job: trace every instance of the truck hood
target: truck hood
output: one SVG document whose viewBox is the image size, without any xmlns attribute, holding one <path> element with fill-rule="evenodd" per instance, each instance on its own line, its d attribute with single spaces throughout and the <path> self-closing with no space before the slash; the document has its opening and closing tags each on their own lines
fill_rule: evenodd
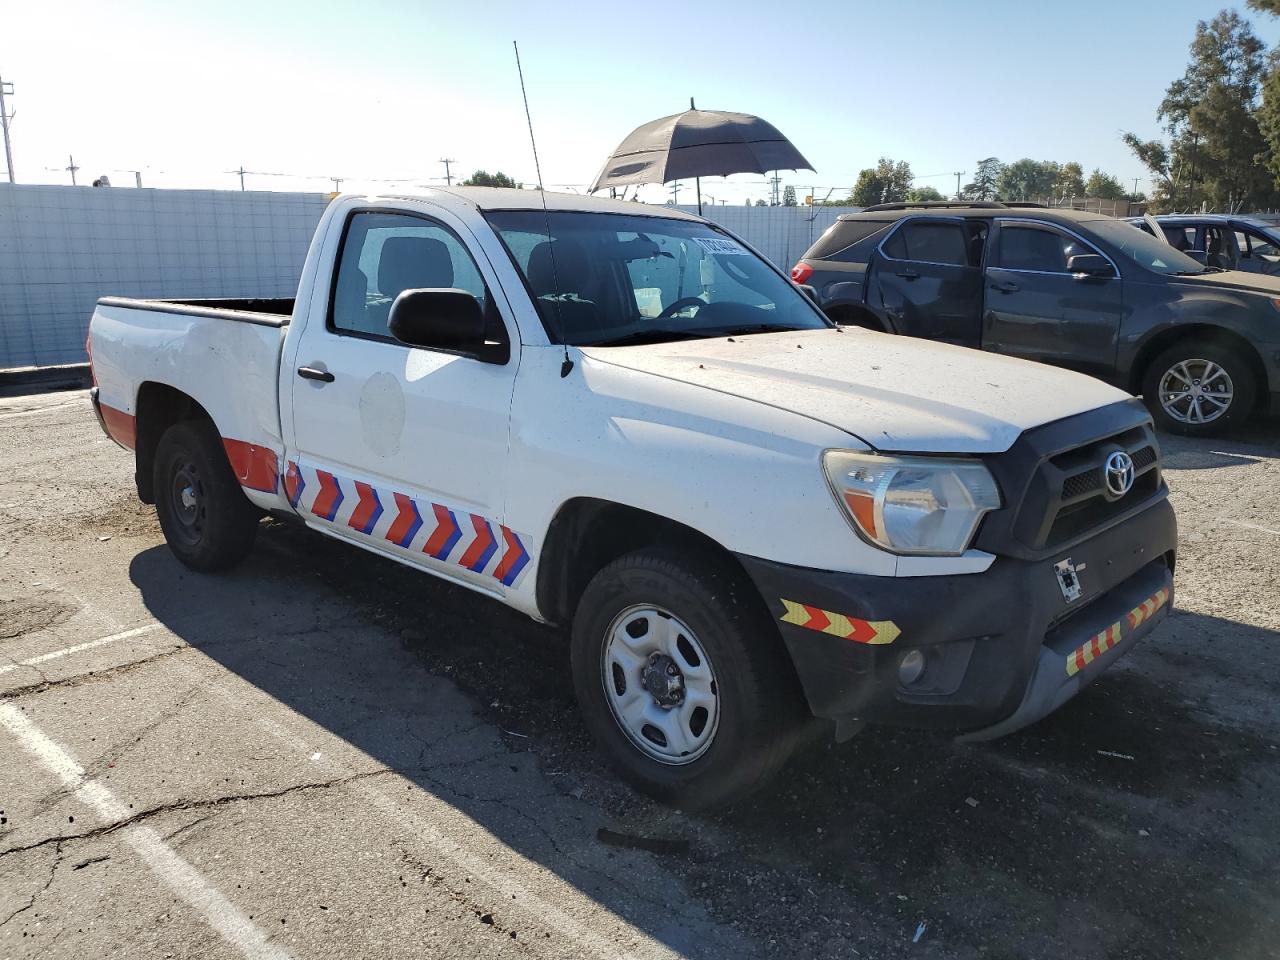
<svg viewBox="0 0 1280 960">
<path fill-rule="evenodd" d="M 886 452 L 991 453 L 1007 450 L 1023 430 L 1128 398 L 1128 394 L 1091 377 L 1035 363 L 944 344 L 878 333 L 851 327 L 617 347 L 584 347 L 582 352 L 591 359 L 737 396 L 803 415 L 853 435 L 872 448 Z"/>
</svg>

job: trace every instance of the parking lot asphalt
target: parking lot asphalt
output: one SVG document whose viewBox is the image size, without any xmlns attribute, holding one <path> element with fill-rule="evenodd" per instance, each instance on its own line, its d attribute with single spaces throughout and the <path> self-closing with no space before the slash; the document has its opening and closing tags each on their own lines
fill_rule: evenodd
<svg viewBox="0 0 1280 960">
<path fill-rule="evenodd" d="M 816 741 L 765 794 L 716 816 L 692 816 L 652 804 L 618 783 L 594 753 L 576 714 L 562 636 L 477 596 L 286 523 L 265 524 L 251 561 L 225 576 L 192 575 L 165 548 L 152 510 L 135 501 L 131 457 L 101 436 L 82 391 L 0 398 L 0 805 L 0 957 L 1089 957 L 1275 957 L 1280 946 L 1280 710 L 1280 424 L 1260 422 L 1225 440 L 1163 439 L 1181 534 L 1175 613 L 1155 635 L 1054 716 L 1002 742 L 963 745 L 940 735 L 870 728 L 846 745 Z"/>
</svg>

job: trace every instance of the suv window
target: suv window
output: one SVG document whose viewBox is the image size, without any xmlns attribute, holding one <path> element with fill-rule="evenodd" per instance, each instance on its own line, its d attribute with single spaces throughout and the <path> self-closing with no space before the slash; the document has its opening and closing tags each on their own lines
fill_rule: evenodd
<svg viewBox="0 0 1280 960">
<path fill-rule="evenodd" d="M 1036 225 L 1026 225 L 1008 221 L 1002 222 L 996 254 L 991 265 L 1004 269 L 1056 273 L 1067 273 L 1067 261 L 1070 257 L 1083 254 L 1095 254 L 1099 252 L 1074 236 Z"/>
<path fill-rule="evenodd" d="M 968 251 L 968 240 L 963 224 L 951 221 L 932 221 L 920 219 L 905 222 L 885 243 L 884 253 L 893 259 L 952 265 L 968 266 L 969 262 Z"/>
<path fill-rule="evenodd" d="M 473 258 L 456 235 L 437 221 L 413 215 L 361 211 L 349 219 L 338 268 L 330 325 L 335 331 L 391 339 L 387 326 L 391 304 L 402 290 L 420 288 L 458 288 L 475 295 L 488 316 L 489 293 Z"/>
<path fill-rule="evenodd" d="M 849 261 L 850 257 L 838 256 L 850 247 L 869 237 L 886 229 L 894 220 L 838 220 L 826 230 L 806 255 L 807 259 L 834 259 Z"/>
</svg>

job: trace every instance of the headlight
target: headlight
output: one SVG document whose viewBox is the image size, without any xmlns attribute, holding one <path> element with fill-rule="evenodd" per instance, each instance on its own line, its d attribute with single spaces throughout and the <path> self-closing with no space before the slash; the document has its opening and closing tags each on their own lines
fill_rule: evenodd
<svg viewBox="0 0 1280 960">
<path fill-rule="evenodd" d="M 860 535 L 869 542 L 897 554 L 960 555 L 967 549 L 982 515 L 1000 506 L 1000 495 L 994 479 L 984 465 L 976 460 L 886 456 L 830 449 L 822 457 L 830 486 Z"/>
</svg>

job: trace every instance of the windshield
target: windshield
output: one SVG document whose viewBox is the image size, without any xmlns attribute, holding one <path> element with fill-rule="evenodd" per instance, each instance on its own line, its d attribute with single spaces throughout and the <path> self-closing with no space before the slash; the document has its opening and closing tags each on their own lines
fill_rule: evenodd
<svg viewBox="0 0 1280 960">
<path fill-rule="evenodd" d="M 550 340 L 577 345 L 604 345 L 783 330 L 818 329 L 832 325 L 798 289 L 764 261 L 725 234 L 705 223 L 657 217 L 577 212 L 493 211 L 485 216 L 501 238 L 536 302 Z"/>
<path fill-rule="evenodd" d="M 1170 275 L 1198 274 L 1207 272 L 1206 268 L 1162 239 L 1158 239 L 1141 229 L 1134 229 L 1133 225 L 1121 220 L 1097 220 L 1088 222 L 1087 226 L 1094 233 L 1144 268 L 1161 274 Z"/>
</svg>

